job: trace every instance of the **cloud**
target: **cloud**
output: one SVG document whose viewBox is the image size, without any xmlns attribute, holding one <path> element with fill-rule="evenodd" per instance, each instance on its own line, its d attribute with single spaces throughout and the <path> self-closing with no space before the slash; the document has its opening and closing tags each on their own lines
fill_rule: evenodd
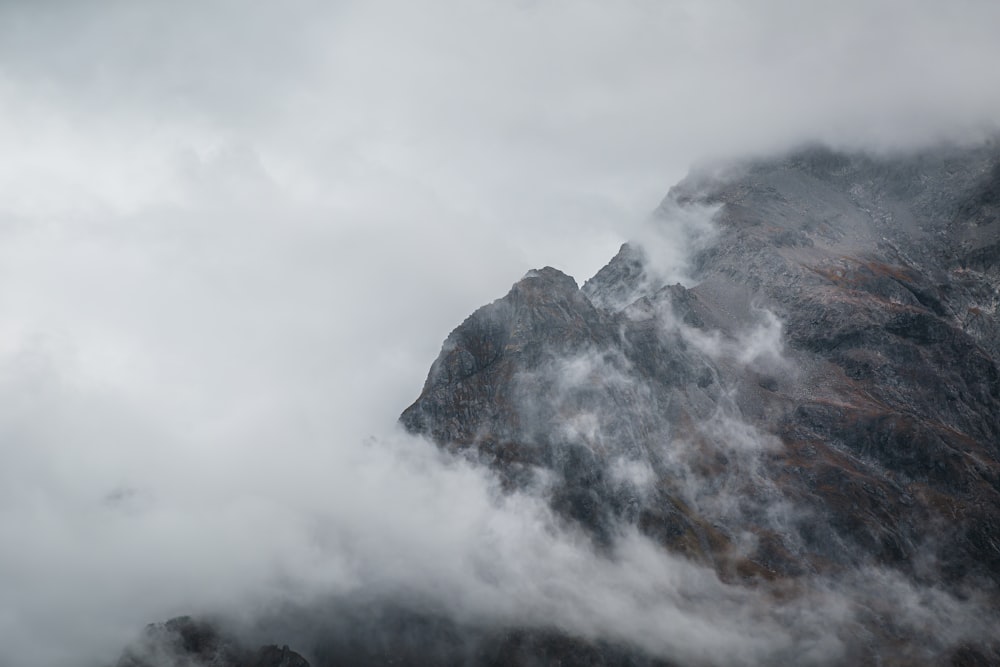
<svg viewBox="0 0 1000 667">
<path fill-rule="evenodd" d="M 180 2 L 158 5 L 110 0 L 96 3 L 11 1 L 0 4 L 0 369 L 0 529 L 13 546 L 0 553 L 0 642 L 7 660 L 30 667 L 105 658 L 146 621 L 316 589 L 336 593 L 378 583 L 413 587 L 505 619 L 527 599 L 538 619 L 552 615 L 582 634 L 610 633 L 656 649 L 689 650 L 711 661 L 759 641 L 728 614 L 741 614 L 740 593 L 631 535 L 614 562 L 599 561 L 570 534 L 552 533 L 545 510 L 532 497 L 497 499 L 489 476 L 386 432 L 412 398 L 447 331 L 530 268 L 552 264 L 583 278 L 597 270 L 693 161 L 713 156 L 775 149 L 814 138 L 854 146 L 896 147 L 993 130 L 1000 105 L 996 8 L 990 3 L 841 3 L 805 8 L 798 2 L 517 2 Z M 722 595 L 724 612 L 697 606 L 689 616 L 669 606 L 689 593 L 688 585 Z M 647 599 L 646 615 L 625 613 L 645 580 L 664 575 L 665 609 Z M 494 577 L 516 593 L 484 584 L 471 567 L 496 548 L 508 550 Z M 774 355 L 774 325 L 761 333 L 753 364 Z M 686 251 L 664 246 L 663 266 L 680 276 Z M 643 480 L 644 470 L 626 461 L 615 468 L 623 479 Z M 579 576 L 595 581 L 592 594 L 576 589 Z M 374 432 L 383 444 L 360 445 Z M 404 564 L 393 553 L 416 554 Z"/>
<path fill-rule="evenodd" d="M 717 205 L 691 204 L 681 204 L 669 196 L 661 204 L 651 220 L 645 220 L 634 228 L 630 240 L 643 254 L 644 280 L 638 291 L 647 291 L 651 285 L 681 284 L 690 287 L 696 284 L 692 264 L 698 252 L 707 248 L 717 236 L 717 229 L 712 219 L 721 207 Z"/>
</svg>

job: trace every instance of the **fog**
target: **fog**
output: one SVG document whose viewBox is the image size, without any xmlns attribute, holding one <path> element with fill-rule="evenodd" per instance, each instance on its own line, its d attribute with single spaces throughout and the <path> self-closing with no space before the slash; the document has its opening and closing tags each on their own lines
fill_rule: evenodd
<svg viewBox="0 0 1000 667">
<path fill-rule="evenodd" d="M 646 226 L 649 213 L 691 164 L 814 141 L 887 151 L 947 140 L 971 141 L 997 129 L 1000 105 L 996 3 L 838 2 L 808 7 L 793 2 L 515 1 L 456 2 L 24 2 L 0 3 L 0 462 L 0 663 L 29 667 L 108 663 L 145 623 L 178 614 L 263 609 L 277 600 L 413 587 L 447 605 L 492 619 L 557 617 L 565 628 L 712 662 L 802 647 L 810 632 L 788 637 L 776 618 L 737 619 L 742 593 L 631 535 L 615 562 L 598 561 L 580 537 L 553 526 L 544 505 L 530 495 L 502 499 L 491 476 L 397 433 L 394 420 L 416 396 L 445 335 L 476 307 L 501 295 L 529 269 L 552 264 L 582 281 L 601 267 L 627 238 L 645 239 L 665 278 L 684 277 L 687 247 L 704 239 L 711 228 L 684 226 L 683 241 L 656 245 Z M 676 632 L 613 621 L 644 618 L 636 596 L 652 580 L 661 581 Z M 764 317 L 762 328 L 728 351 L 720 341 L 700 340 L 706 350 L 779 358 L 780 324 Z M 677 617 L 675 586 L 700 586 L 722 602 Z M 483 583 L 552 582 L 553 591 L 534 597 Z M 496 549 L 504 571 L 477 578 L 476 561 Z M 594 581 L 579 601 L 569 584 Z M 832 597 L 824 621 L 836 617 L 842 603 Z M 837 646 L 820 646 L 818 656 L 836 655 Z"/>
</svg>

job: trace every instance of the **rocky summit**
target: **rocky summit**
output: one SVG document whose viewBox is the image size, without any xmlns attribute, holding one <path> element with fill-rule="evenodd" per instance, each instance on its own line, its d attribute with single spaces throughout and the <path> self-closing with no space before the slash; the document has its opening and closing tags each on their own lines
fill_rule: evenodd
<svg viewBox="0 0 1000 667">
<path fill-rule="evenodd" d="M 574 635 L 564 628 L 467 628 L 448 615 L 398 609 L 376 641 L 326 635 L 301 649 L 315 665 L 355 664 L 624 665 L 751 664 L 1000 665 L 1000 172 L 1000 144 L 941 148 L 906 154 L 851 154 L 815 146 L 776 158 L 697 169 L 668 193 L 641 241 L 627 244 L 584 285 L 552 267 L 530 271 L 505 296 L 475 312 L 448 336 L 418 398 L 400 417 L 405 429 L 496 472 L 506 493 L 540 493 L 567 530 L 579 532 L 601 558 L 613 558 L 618 542 L 633 534 L 713 575 L 725 590 L 747 592 L 745 615 L 767 617 L 791 638 L 770 654 L 691 655 Z M 306 665 L 298 654 L 271 646 L 233 663 L 231 646 L 200 626 L 178 623 L 149 630 L 140 651 L 119 664 L 131 667 L 163 646 L 208 664 Z M 830 650 L 813 650 L 827 636 Z"/>
<path fill-rule="evenodd" d="M 993 143 L 975 148 L 945 148 L 904 155 L 843 154 L 816 146 L 783 157 L 695 171 L 669 193 L 653 218 L 659 241 L 627 245 L 583 287 L 553 267 L 529 272 L 507 295 L 475 312 L 448 337 L 419 398 L 401 415 L 404 426 L 495 468 L 508 485 L 542 487 L 556 512 L 606 546 L 630 525 L 669 549 L 712 567 L 727 582 L 776 588 L 816 582 L 862 582 L 889 573 L 915 590 L 945 591 L 959 601 L 979 594 L 984 628 L 1000 628 L 1000 324 L 1000 148 Z M 847 597 L 857 612 L 856 626 L 843 630 L 846 664 L 997 664 L 996 634 L 906 625 L 878 585 L 857 583 Z M 672 267 L 659 265 L 655 243 L 691 246 L 684 285 L 667 280 Z M 712 230 L 691 244 L 690 218 L 710 217 Z"/>
</svg>

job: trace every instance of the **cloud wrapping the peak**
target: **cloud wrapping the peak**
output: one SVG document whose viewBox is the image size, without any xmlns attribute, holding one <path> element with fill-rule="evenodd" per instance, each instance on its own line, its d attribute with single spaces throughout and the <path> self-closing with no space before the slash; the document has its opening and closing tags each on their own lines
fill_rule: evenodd
<svg viewBox="0 0 1000 667">
<path fill-rule="evenodd" d="M 446 332 L 533 267 L 554 265 L 583 280 L 605 263 L 693 161 L 782 148 L 809 139 L 881 149 L 981 136 L 1000 122 L 1000 42 L 994 38 L 1000 7 L 988 2 L 694 2 L 564 0 L 264 2 L 41 2 L 14 0 L 0 4 L 0 471 L 0 591 L 0 663 L 51 667 L 107 659 L 146 622 L 206 608 L 247 608 L 280 594 L 338 593 L 369 585 L 438 586 L 434 594 L 506 619 L 527 598 L 537 619 L 559 615 L 570 629 L 723 661 L 749 646 L 768 654 L 739 616 L 741 593 L 634 538 L 624 544 L 617 568 L 544 524 L 545 511 L 528 497 L 498 508 L 489 476 L 391 435 L 397 414 L 414 398 Z M 706 606 L 680 615 L 668 594 L 661 612 L 678 617 L 673 633 L 659 638 L 657 624 L 617 625 L 653 571 L 683 589 L 678 572 L 722 596 L 724 612 Z M 503 584 L 553 584 L 549 594 L 485 586 L 468 567 L 492 548 L 508 549 Z M 682 279 L 689 251 L 667 243 L 660 255 L 666 277 Z M 781 328 L 765 327 L 745 343 L 766 363 Z M 642 481 L 645 471 L 625 460 L 618 475 Z M 594 594 L 571 589 L 576 577 L 595 582 Z M 568 566 L 570 574 L 532 569 L 538 562 Z M 371 433 L 395 445 L 362 445 Z M 444 564 L 468 578 L 449 579 Z"/>
</svg>

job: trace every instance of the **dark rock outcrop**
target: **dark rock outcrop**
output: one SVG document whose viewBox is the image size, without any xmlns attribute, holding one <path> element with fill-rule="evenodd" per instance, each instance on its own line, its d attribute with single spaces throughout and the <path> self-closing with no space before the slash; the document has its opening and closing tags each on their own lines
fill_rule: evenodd
<svg viewBox="0 0 1000 667">
<path fill-rule="evenodd" d="M 221 631 L 217 624 L 205 620 L 188 617 L 177 617 L 166 622 L 148 625 L 141 638 L 125 651 L 115 667 L 310 667 L 306 660 L 287 646 L 268 645 L 253 649 L 245 647 L 235 638 Z"/>
<path fill-rule="evenodd" d="M 672 663 L 643 654 L 631 646 L 573 637 L 552 628 L 486 628 L 464 624 L 442 614 L 383 601 L 356 601 L 321 611 L 314 608 L 283 611 L 282 621 L 271 625 L 296 625 L 288 634 L 300 640 L 310 653 L 310 662 L 287 646 L 265 645 L 251 651 L 232 633 L 224 632 L 220 621 L 182 617 L 147 626 L 139 640 L 127 648 L 114 667 L 349 667 L 379 667 L 383 666 L 420 667 L 427 665 L 446 667 L 573 664 L 594 667 L 675 667 Z"/>
</svg>

